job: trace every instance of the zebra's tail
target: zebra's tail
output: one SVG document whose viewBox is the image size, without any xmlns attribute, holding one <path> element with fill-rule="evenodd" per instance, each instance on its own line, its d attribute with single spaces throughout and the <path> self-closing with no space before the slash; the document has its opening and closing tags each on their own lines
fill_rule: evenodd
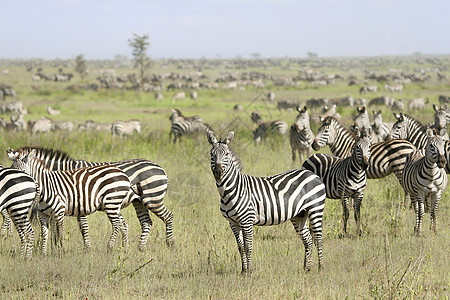
<svg viewBox="0 0 450 300">
<path fill-rule="evenodd" d="M 34 199 L 32 203 L 31 210 L 30 222 L 33 223 L 34 220 L 38 218 L 36 218 L 38 212 L 38 208 L 40 200 L 40 190 L 39 185 L 38 183 L 34 183 L 36 184 L 36 194 Z"/>
<path fill-rule="evenodd" d="M 143 190 L 141 185 L 139 181 L 138 183 L 134 184 L 131 185 L 131 190 L 136 194 L 140 196 L 143 195 Z"/>
</svg>

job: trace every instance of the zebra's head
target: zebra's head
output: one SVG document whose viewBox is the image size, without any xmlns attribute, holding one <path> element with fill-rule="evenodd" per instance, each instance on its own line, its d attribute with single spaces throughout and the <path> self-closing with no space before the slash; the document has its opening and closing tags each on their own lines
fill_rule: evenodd
<svg viewBox="0 0 450 300">
<path fill-rule="evenodd" d="M 225 139 L 226 140 L 217 140 L 212 131 L 209 131 L 207 134 L 208 141 L 212 146 L 210 153 L 211 157 L 211 169 L 216 181 L 220 181 L 225 173 L 228 171 L 233 164 L 233 160 L 231 152 L 228 145 L 234 138 L 234 132 L 230 131 Z"/>
<path fill-rule="evenodd" d="M 352 155 L 356 156 L 358 163 L 362 168 L 363 170 L 367 169 L 369 165 L 370 153 L 371 143 L 372 145 L 371 128 L 369 127 L 364 127 L 355 131 L 357 138 L 355 142 L 353 154 Z"/>
<path fill-rule="evenodd" d="M 17 151 L 13 151 L 15 150 L 9 148 L 6 151 L 10 160 L 13 162 L 10 168 L 14 168 L 23 171 L 28 174 L 31 174 L 32 170 L 31 169 L 31 162 L 35 157 L 35 150 L 33 150 L 28 153 L 29 152 Z"/>
<path fill-rule="evenodd" d="M 409 130 L 408 122 L 406 116 L 401 113 L 393 113 L 393 114 L 397 121 L 394 124 L 391 130 L 386 137 L 386 140 L 397 139 L 406 139 L 408 135 L 408 128 Z"/>
<path fill-rule="evenodd" d="M 434 123 L 437 129 L 440 130 L 444 128 L 446 128 L 447 120 L 447 108 L 445 107 L 446 108 L 439 107 L 434 104 L 433 103 L 433 108 L 435 111 L 435 116 Z"/>
<path fill-rule="evenodd" d="M 305 131 L 306 130 L 310 129 L 310 121 L 308 112 L 306 106 L 302 107 L 304 108 L 297 107 L 297 111 L 300 113 L 297 116 L 295 124 L 294 122 L 294 127 L 297 132 Z"/>
<path fill-rule="evenodd" d="M 373 115 L 373 124 L 375 128 L 380 128 L 382 126 L 383 120 L 382 114 L 381 110 L 377 110 L 379 111 L 372 111 Z"/>
<path fill-rule="evenodd" d="M 322 121 L 322 125 L 319 129 L 315 139 L 313 143 L 312 144 L 312 148 L 316 151 L 317 151 L 321 148 L 333 142 L 335 137 L 335 128 L 334 126 L 335 120 L 334 118 L 329 116 L 325 118 L 321 117 L 320 118 L 321 123 Z"/>
<path fill-rule="evenodd" d="M 364 127 L 368 127 L 370 126 L 370 122 L 368 110 L 364 106 L 360 108 L 358 106 L 357 109 L 357 115 L 353 116 L 353 120 L 356 126 L 360 128 Z"/>
<path fill-rule="evenodd" d="M 425 157 L 431 161 L 437 164 L 439 168 L 445 168 L 447 161 L 445 157 L 445 143 L 444 139 L 440 136 L 436 134 L 435 130 L 428 128 L 426 132 L 428 137 L 428 140 L 425 149 Z"/>
</svg>

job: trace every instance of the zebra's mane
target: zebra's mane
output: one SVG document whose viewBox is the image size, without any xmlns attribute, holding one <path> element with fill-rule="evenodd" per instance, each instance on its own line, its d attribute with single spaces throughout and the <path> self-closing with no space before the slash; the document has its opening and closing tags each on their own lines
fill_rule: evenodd
<svg viewBox="0 0 450 300">
<path fill-rule="evenodd" d="M 73 159 L 70 155 L 65 152 L 62 151 L 49 148 L 37 147 L 30 147 L 26 146 L 18 149 L 18 151 L 29 153 L 34 149 L 36 153 L 36 157 L 41 160 L 48 162 L 46 163 L 48 164 L 52 161 L 73 161 L 76 159 Z"/>
<path fill-rule="evenodd" d="M 413 125 L 418 127 L 425 133 L 427 128 L 426 126 L 421 123 L 421 122 L 409 115 L 405 114 L 402 115 L 407 118 L 408 118 Z"/>
</svg>

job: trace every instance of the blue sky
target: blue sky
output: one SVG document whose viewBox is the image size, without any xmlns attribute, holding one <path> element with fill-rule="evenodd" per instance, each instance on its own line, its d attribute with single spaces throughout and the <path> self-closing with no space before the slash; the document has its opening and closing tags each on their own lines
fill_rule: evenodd
<svg viewBox="0 0 450 300">
<path fill-rule="evenodd" d="M 72 58 L 83 53 L 87 59 L 112 58 L 117 54 L 132 56 L 128 41 L 134 34 L 148 34 L 151 45 L 147 54 L 152 58 L 199 58 L 203 56 L 209 58 L 220 57 L 251 57 L 251 53 L 259 53 L 264 57 L 305 57 L 308 51 L 318 53 L 320 57 L 344 56 L 400 55 L 418 52 L 430 54 L 450 54 L 450 1 L 446 0 L 311 0 L 307 1 L 281 0 L 158 0 L 1 0 L 2 14 L 0 18 L 0 58 Z"/>
</svg>

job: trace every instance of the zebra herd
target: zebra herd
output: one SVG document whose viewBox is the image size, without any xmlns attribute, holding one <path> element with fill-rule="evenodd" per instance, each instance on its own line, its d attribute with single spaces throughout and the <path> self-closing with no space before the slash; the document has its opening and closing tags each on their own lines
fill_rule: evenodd
<svg viewBox="0 0 450 300">
<path fill-rule="evenodd" d="M 321 125 L 316 135 L 311 131 L 307 107 L 297 108 L 298 115 L 289 132 L 293 162 L 298 151 L 302 164 L 301 168 L 266 177 L 256 177 L 242 173 L 242 163 L 228 145 L 234 140 L 234 132 L 230 131 L 224 140 L 217 139 L 210 126 L 198 116 L 186 117 L 177 109 L 172 109 L 170 134 L 174 143 L 185 135 L 197 133 L 206 134 L 210 146 L 211 169 L 220 197 L 220 210 L 229 223 L 236 240 L 241 258 L 243 273 L 252 273 L 252 255 L 253 225 L 266 226 L 277 225 L 290 220 L 303 242 L 305 248 L 304 269 L 310 271 L 313 242 L 317 247 L 320 270 L 323 266 L 323 253 L 322 226 L 325 198 L 341 200 L 343 209 L 343 233 L 347 234 L 347 223 L 349 216 L 349 198 L 353 199 L 357 235 L 361 234 L 360 209 L 368 179 L 379 179 L 394 173 L 405 192 L 405 204 L 410 198 L 416 214 L 415 233 L 420 235 L 425 205 L 430 206 L 433 231 L 437 226 L 437 214 L 440 198 L 447 185 L 447 175 L 450 170 L 450 146 L 447 133 L 448 112 L 444 109 L 435 107 L 435 123 L 425 126 L 408 115 L 393 113 L 397 120 L 394 124 L 382 123 L 381 112 L 373 112 L 375 122 L 371 122 L 366 108 L 358 108 L 352 128 L 347 128 L 334 116 L 320 117 Z M 74 159 L 66 153 L 52 149 L 24 147 L 16 150 L 6 150 L 13 163 L 11 168 L 2 167 L 0 171 L 1 192 L 0 209 L 4 218 L 3 232 L 8 231 L 8 224 L 15 223 L 21 240 L 21 255 L 31 259 L 34 239 L 34 232 L 27 215 L 31 212 L 31 219 L 37 215 L 41 225 L 42 239 L 42 253 L 46 253 L 50 218 L 55 222 L 57 239 L 60 247 L 64 250 L 64 216 L 75 216 L 78 220 L 86 252 L 90 249 L 89 229 L 86 216 L 98 211 L 104 211 L 110 220 L 112 232 L 106 249 L 111 250 L 119 233 L 122 237 L 122 247 L 128 247 L 128 225 L 120 213 L 121 209 L 133 204 L 141 226 L 140 251 L 145 249 L 152 224 L 149 209 L 166 224 L 166 243 L 170 246 L 174 245 L 173 230 L 173 213 L 165 207 L 163 200 L 168 188 L 168 178 L 166 172 L 156 163 L 143 159 L 133 159 L 115 162 L 90 162 Z M 311 156 L 311 149 L 317 150 L 328 145 L 333 155 L 318 153 Z M 258 114 L 252 114 L 252 120 L 260 127 L 262 123 L 275 124 L 279 121 L 264 122 Z M 281 126 L 287 133 L 287 124 Z"/>
</svg>

